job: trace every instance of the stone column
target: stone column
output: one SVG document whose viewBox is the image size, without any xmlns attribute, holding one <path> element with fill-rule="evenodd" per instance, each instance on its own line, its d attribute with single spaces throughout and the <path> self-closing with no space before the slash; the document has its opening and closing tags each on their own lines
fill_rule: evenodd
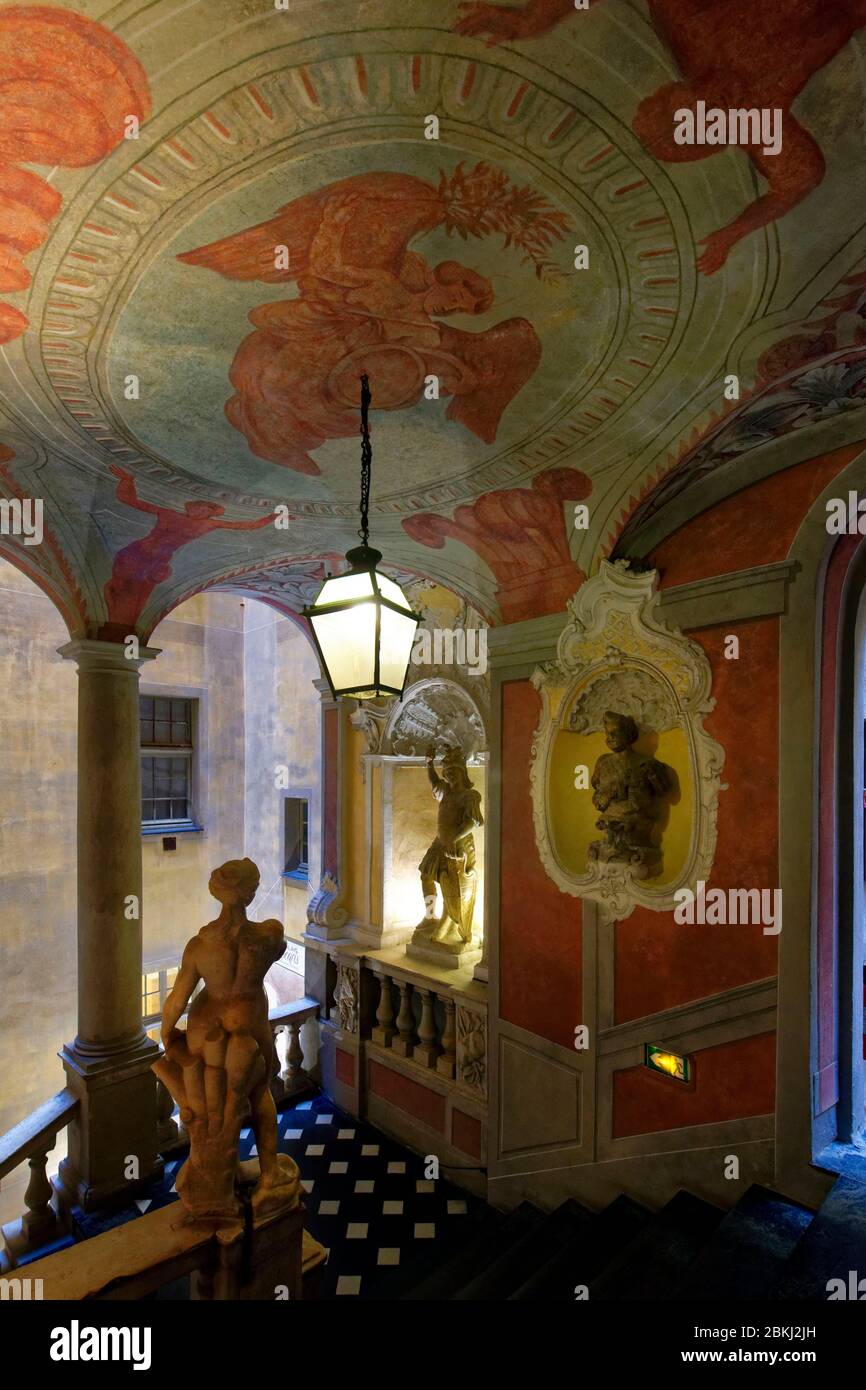
<svg viewBox="0 0 866 1390">
<path fill-rule="evenodd" d="M 139 666 L 159 653 L 145 647 L 128 656 L 125 644 L 78 638 L 59 649 L 62 656 L 78 664 L 78 1036 L 61 1051 L 68 1086 L 80 1101 L 79 1110 L 68 1131 L 70 1149 L 60 1169 L 64 1192 L 87 1209 L 134 1190 L 160 1173 L 156 1080 L 149 1068 L 160 1050 L 145 1034 L 141 1020 L 142 929 L 142 870 L 140 793 Z"/>
</svg>

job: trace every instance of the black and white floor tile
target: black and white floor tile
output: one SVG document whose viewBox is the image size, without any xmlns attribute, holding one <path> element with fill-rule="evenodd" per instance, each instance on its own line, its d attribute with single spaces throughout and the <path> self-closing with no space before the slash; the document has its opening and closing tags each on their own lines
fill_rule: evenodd
<svg viewBox="0 0 866 1390">
<path fill-rule="evenodd" d="M 472 1235 L 473 1217 L 484 1209 L 483 1203 L 449 1181 L 445 1169 L 438 1178 L 429 1178 L 425 1159 L 337 1109 L 326 1096 L 318 1094 L 278 1113 L 279 1148 L 297 1161 L 305 1194 L 306 1228 L 329 1252 L 322 1288 L 322 1297 L 394 1298 Z M 185 1156 L 167 1163 L 163 1179 L 145 1196 L 116 1213 L 75 1214 L 78 1239 L 87 1238 L 177 1200 L 175 1181 Z M 241 1132 L 240 1158 L 257 1156 L 251 1129 Z"/>
</svg>

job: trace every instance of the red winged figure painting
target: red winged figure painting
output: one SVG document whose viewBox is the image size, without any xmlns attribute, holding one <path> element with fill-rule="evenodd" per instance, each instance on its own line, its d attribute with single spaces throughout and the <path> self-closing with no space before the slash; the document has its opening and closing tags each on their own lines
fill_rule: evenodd
<svg viewBox="0 0 866 1390">
<path fill-rule="evenodd" d="M 679 68 L 681 79 L 663 85 L 639 104 L 633 123 L 634 132 L 656 159 L 672 162 L 707 159 L 720 151 L 717 144 L 678 144 L 675 138 L 675 113 L 703 99 L 710 107 L 779 110 L 784 134 L 778 154 L 766 154 L 758 144 L 748 144 L 744 150 L 767 187 L 728 224 L 706 236 L 697 266 L 707 276 L 723 267 L 733 247 L 750 234 L 784 216 L 818 186 L 826 173 L 822 151 L 810 131 L 792 114 L 791 107 L 813 75 L 833 59 L 866 23 L 866 0 L 646 0 L 650 21 Z M 526 0 L 516 7 L 477 0 L 461 0 L 456 32 L 484 38 L 489 45 L 535 39 L 569 18 L 576 27 L 587 19 L 573 0 Z M 607 0 L 588 0 L 593 8 Z"/>
<path fill-rule="evenodd" d="M 23 259 L 47 239 L 50 223 L 61 207 L 61 194 L 44 179 L 22 165 L 81 167 L 97 163 L 120 143 L 133 121 L 142 122 L 152 109 L 147 80 L 141 65 L 123 42 L 102 26 L 74 12 L 44 6 L 10 6 L 0 10 L 0 293 L 13 293 L 27 289 L 31 278 Z M 0 302 L 0 344 L 18 338 L 28 327 L 28 319 L 18 307 Z"/>
<path fill-rule="evenodd" d="M 531 188 L 514 186 L 503 172 L 483 163 L 466 172 L 462 165 L 435 184 L 407 174 L 379 171 L 347 177 L 284 205 L 272 218 L 245 231 L 178 256 L 181 261 L 234 279 L 297 283 L 298 298 L 258 306 L 248 314 L 255 330 L 240 344 L 229 374 L 235 393 L 224 407 L 230 423 L 244 434 L 253 454 L 309 475 L 321 472 L 310 453 L 327 440 L 357 433 L 358 379 L 365 371 L 375 385 L 375 406 L 389 411 L 410 406 L 422 397 L 427 376 L 437 376 L 440 394 L 451 396 L 446 416 L 486 442 L 494 442 L 502 413 L 539 365 L 542 344 L 528 320 L 514 317 L 472 334 L 440 321 L 454 314 L 483 314 L 495 299 L 489 280 L 454 260 L 431 265 L 410 247 L 413 240 L 440 226 L 465 238 L 500 233 L 541 279 L 556 273 L 549 251 L 570 227 L 568 217 Z"/>
</svg>

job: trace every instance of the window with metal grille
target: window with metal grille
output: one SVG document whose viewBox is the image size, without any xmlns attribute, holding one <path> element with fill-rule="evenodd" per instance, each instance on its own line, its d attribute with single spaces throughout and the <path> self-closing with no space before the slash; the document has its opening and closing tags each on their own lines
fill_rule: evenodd
<svg viewBox="0 0 866 1390">
<path fill-rule="evenodd" d="M 141 775 L 142 786 L 141 815 L 143 825 L 151 827 L 164 825 L 193 824 L 192 775 L 194 746 L 193 703 L 191 699 L 142 695 L 140 699 Z"/>
</svg>

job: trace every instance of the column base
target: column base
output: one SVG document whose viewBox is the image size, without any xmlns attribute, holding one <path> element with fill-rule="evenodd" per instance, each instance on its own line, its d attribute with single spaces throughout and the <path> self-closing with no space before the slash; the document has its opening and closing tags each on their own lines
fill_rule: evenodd
<svg viewBox="0 0 866 1390">
<path fill-rule="evenodd" d="M 353 941 L 358 945 L 370 950 L 385 949 L 403 944 L 411 938 L 414 930 L 413 926 L 384 925 L 376 923 L 352 922 L 348 929 Z"/>
<path fill-rule="evenodd" d="M 303 934 L 304 939 L 316 942 L 333 943 L 343 943 L 350 944 L 351 940 L 345 926 L 335 926 L 321 925 L 309 922 Z"/>
<path fill-rule="evenodd" d="M 82 1050 L 74 1043 L 66 1045 L 59 1054 L 66 1073 L 66 1085 L 79 1101 L 79 1108 L 68 1128 L 68 1155 L 60 1164 L 58 1194 L 65 1205 L 78 1205 L 86 1212 L 101 1206 L 125 1203 L 163 1174 L 163 1160 L 159 1153 L 156 1079 L 150 1068 L 160 1054 L 159 1046 L 144 1034 L 121 1051 L 100 1054 Z"/>
</svg>

